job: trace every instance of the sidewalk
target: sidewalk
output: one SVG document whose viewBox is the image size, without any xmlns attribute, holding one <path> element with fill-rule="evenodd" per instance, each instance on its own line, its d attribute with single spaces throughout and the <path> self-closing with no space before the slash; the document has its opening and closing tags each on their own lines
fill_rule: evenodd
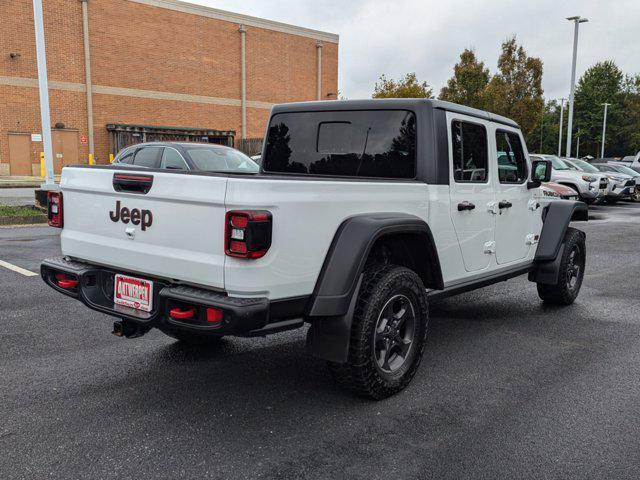
<svg viewBox="0 0 640 480">
<path fill-rule="evenodd" d="M 39 188 L 44 181 L 43 177 L 35 176 L 0 176 L 0 188 L 21 188 L 26 187 Z M 54 178 L 57 183 L 60 179 L 60 175 L 55 175 Z"/>
</svg>

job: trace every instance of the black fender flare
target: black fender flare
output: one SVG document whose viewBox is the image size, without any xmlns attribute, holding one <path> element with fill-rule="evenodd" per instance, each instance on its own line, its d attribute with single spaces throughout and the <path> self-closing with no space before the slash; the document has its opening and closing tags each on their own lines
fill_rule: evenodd
<svg viewBox="0 0 640 480">
<path fill-rule="evenodd" d="M 326 256 L 307 309 L 307 318 L 312 322 L 307 337 L 307 350 L 318 357 L 337 362 L 344 362 L 347 358 L 353 312 L 363 270 L 370 252 L 376 241 L 386 236 L 409 234 L 417 236 L 424 244 L 424 252 L 417 252 L 419 261 L 430 265 L 431 278 L 424 283 L 431 288 L 443 289 L 442 273 L 435 243 L 431 230 L 425 221 L 415 216 L 402 213 L 380 213 L 358 215 L 345 219 L 337 230 Z"/>
<path fill-rule="evenodd" d="M 571 221 L 588 221 L 588 207 L 584 202 L 578 201 L 555 201 L 550 203 L 543 211 L 543 226 L 535 256 L 534 261 L 538 263 L 552 261 L 556 259 L 560 250 L 568 226 Z"/>
<path fill-rule="evenodd" d="M 529 280 L 539 283 L 548 284 L 556 284 L 566 232 L 571 221 L 588 221 L 588 206 L 582 201 L 552 201 L 543 211 L 543 226 L 534 260 L 534 268 L 529 275 Z"/>
</svg>

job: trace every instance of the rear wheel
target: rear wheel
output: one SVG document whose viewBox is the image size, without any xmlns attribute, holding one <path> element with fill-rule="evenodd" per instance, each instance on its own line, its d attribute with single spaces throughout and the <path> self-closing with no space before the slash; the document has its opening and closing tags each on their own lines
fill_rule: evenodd
<svg viewBox="0 0 640 480">
<path fill-rule="evenodd" d="M 410 382 L 418 369 L 425 345 L 427 329 L 428 311 L 426 292 L 421 280 L 415 272 L 406 268 L 393 265 L 375 265 L 366 270 L 355 309 L 352 326 L 348 360 L 343 364 L 328 362 L 331 372 L 340 385 L 362 396 L 377 399 L 388 397 L 404 389 Z"/>
<path fill-rule="evenodd" d="M 562 305 L 569 305 L 573 303 L 579 293 L 582 283 L 584 274 L 586 249 L 585 245 L 584 234 L 578 230 L 570 227 L 565 234 L 564 249 L 562 256 L 558 278 L 558 282 L 553 285 L 541 284 L 537 284 L 537 290 L 540 298 L 547 303 Z"/>
</svg>

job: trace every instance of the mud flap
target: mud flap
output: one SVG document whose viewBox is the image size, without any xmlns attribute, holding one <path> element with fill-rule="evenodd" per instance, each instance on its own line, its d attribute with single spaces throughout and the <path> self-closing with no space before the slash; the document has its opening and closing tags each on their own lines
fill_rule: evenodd
<svg viewBox="0 0 640 480">
<path fill-rule="evenodd" d="M 536 268 L 528 273 L 528 280 L 536 283 L 552 285 L 557 284 L 559 275 L 560 265 L 563 255 L 565 246 L 562 242 L 555 260 L 547 262 L 543 262 L 536 264 Z"/>
<path fill-rule="evenodd" d="M 314 319 L 307 333 L 306 344 L 307 352 L 318 358 L 338 363 L 345 363 L 348 359 L 351 329 L 354 311 L 357 301 L 362 280 L 361 274 L 353 294 L 346 314 L 338 316 L 326 317 L 319 317 Z"/>
</svg>

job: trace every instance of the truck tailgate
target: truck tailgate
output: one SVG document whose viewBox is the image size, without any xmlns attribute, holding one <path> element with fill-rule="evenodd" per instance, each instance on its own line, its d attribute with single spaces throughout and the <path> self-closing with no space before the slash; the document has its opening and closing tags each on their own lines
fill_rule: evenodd
<svg viewBox="0 0 640 480">
<path fill-rule="evenodd" d="M 194 175 L 107 169 L 75 168 L 64 168 L 61 183 L 63 195 L 64 225 L 61 236 L 61 248 L 64 255 L 133 272 L 224 289 L 224 232 L 226 177 Z M 127 175 L 145 175 L 153 178 L 150 190 L 146 193 L 116 191 L 113 182 L 115 173 Z"/>
</svg>

